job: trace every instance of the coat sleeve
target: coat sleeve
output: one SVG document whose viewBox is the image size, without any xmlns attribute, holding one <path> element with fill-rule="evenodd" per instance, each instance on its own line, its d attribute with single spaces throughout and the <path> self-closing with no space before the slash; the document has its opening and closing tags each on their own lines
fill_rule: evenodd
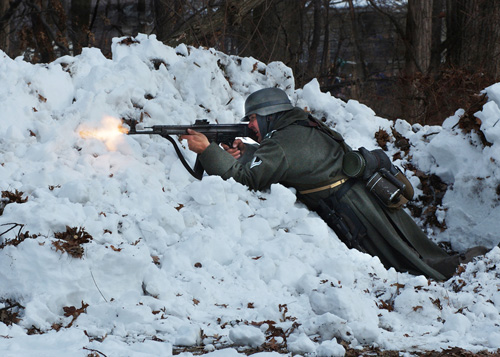
<svg viewBox="0 0 500 357">
<path fill-rule="evenodd" d="M 252 158 L 247 163 L 242 163 L 235 159 L 228 153 L 221 149 L 217 144 L 213 143 L 199 156 L 201 163 L 208 174 L 213 175 L 218 175 L 225 179 L 232 178 L 241 183 L 253 189 L 260 190 L 269 188 L 271 184 L 280 182 L 285 176 L 289 166 L 282 148 L 279 143 L 269 138 L 263 142 L 255 152 Z"/>
<path fill-rule="evenodd" d="M 245 144 L 245 148 L 244 153 L 238 160 L 240 163 L 244 164 L 251 161 L 252 160 L 256 150 L 259 148 L 259 144 Z"/>
</svg>

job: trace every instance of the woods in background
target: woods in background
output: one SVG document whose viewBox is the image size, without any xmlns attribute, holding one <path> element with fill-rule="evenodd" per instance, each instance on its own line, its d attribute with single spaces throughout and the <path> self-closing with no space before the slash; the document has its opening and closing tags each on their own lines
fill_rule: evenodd
<svg viewBox="0 0 500 357">
<path fill-rule="evenodd" d="M 345 100 L 356 99 L 371 107 L 381 116 L 391 119 L 400 118 L 424 124 L 439 123 L 459 108 L 474 108 L 485 100 L 478 94 L 484 87 L 500 81 L 500 2 L 492 0 L 309 0 L 116 0 L 112 1 L 90 0 L 0 0 L 0 48 L 12 58 L 20 56 L 34 63 L 48 63 L 62 55 L 78 55 L 84 47 L 97 47 L 109 57 L 111 38 L 119 36 L 134 36 L 138 33 L 154 34 L 167 45 L 175 46 L 180 43 L 196 46 L 212 47 L 228 54 L 253 57 L 263 62 L 281 61 L 293 69 L 297 87 L 301 87 L 313 78 L 317 78 L 323 90 Z"/>
</svg>

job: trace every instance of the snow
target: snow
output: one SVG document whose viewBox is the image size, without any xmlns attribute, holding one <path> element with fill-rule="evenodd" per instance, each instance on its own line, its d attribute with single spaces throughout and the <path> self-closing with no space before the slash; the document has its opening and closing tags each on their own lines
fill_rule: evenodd
<svg viewBox="0 0 500 357">
<path fill-rule="evenodd" d="M 473 351 L 500 349 L 499 247 L 499 242 L 500 84 L 484 89 L 490 100 L 477 115 L 490 146 L 483 148 L 476 133 L 465 134 L 455 125 L 463 111 L 459 110 L 441 126 L 410 125 L 402 119 L 393 122 L 377 116 L 370 108 L 356 101 L 345 102 L 321 92 L 316 79 L 296 90 L 291 70 L 278 61 L 266 65 L 254 59 L 229 56 L 211 49 L 163 46 L 154 36 L 139 35 L 129 44 L 115 38 L 112 44 L 113 59 L 106 59 L 98 49 L 87 48 L 77 57 L 61 57 L 52 63 L 35 65 L 0 54 L 0 191 L 22 192 L 26 202 L 6 203 L 0 222 L 0 298 L 1 311 L 18 314 L 17 319 L 0 321 L 0 348 L 3 356 L 86 356 L 93 353 L 111 356 L 167 356 L 186 347 L 185 357 L 202 351 L 213 357 L 243 356 L 246 348 L 268 345 L 268 351 L 257 354 L 270 357 L 285 352 L 324 356 L 343 356 L 346 350 L 339 342 L 346 341 L 353 349 L 369 346 L 410 352 L 458 347 Z M 409 155 L 395 162 L 402 167 L 410 161 L 422 172 L 437 175 L 449 186 L 437 215 L 449 227 L 443 232 L 427 229 L 433 241 L 450 243 L 459 252 L 478 244 L 493 248 L 486 256 L 465 266 L 462 273 L 443 283 L 384 268 L 378 259 L 345 247 L 321 219 L 296 200 L 294 191 L 277 184 L 265 192 L 252 191 L 234 181 L 205 176 L 200 182 L 190 176 L 179 161 L 171 144 L 161 137 L 118 135 L 109 141 L 81 137 L 78 133 L 120 123 L 116 118 L 143 119 L 145 124 L 189 124 L 202 117 L 218 123 L 236 123 L 243 115 L 243 101 L 252 91 L 275 85 L 285 90 L 295 105 L 306 108 L 343 134 L 351 147 L 376 148 L 375 131 L 397 129 L 411 144 Z M 83 245 L 83 257 L 74 257 L 54 244 L 67 227 L 80 227 L 93 238 Z M 10 244 L 19 234 L 30 233 L 19 245 Z M 407 171 L 419 194 L 418 177 Z M 194 163 L 194 155 L 182 147 L 189 161 Z M 392 142 L 388 144 L 390 155 L 398 151 Z"/>
</svg>

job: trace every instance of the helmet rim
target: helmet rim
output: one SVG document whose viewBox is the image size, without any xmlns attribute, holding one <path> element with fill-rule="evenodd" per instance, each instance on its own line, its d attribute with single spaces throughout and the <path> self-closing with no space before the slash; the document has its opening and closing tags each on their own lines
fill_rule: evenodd
<svg viewBox="0 0 500 357">
<path fill-rule="evenodd" d="M 294 109 L 286 93 L 282 90 L 278 88 L 264 88 L 253 93 L 245 100 L 245 117 L 246 117 L 252 114 L 256 114 L 264 116 L 284 111 Z"/>
</svg>

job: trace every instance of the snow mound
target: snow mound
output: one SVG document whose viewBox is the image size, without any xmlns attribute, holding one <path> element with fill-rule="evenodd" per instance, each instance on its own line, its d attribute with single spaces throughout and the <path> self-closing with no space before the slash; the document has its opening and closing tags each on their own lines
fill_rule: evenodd
<svg viewBox="0 0 500 357">
<path fill-rule="evenodd" d="M 306 108 L 343 134 L 351 147 L 376 148 L 375 132 L 394 128 L 410 142 L 409 155 L 395 162 L 404 167 L 409 159 L 422 172 L 438 175 L 449 187 L 438 210 L 448 230 L 431 233 L 434 240 L 450 242 L 457 251 L 480 243 L 492 247 L 498 243 L 500 135 L 498 128 L 500 86 L 486 88 L 490 100 L 477 115 L 490 146 L 483 147 L 475 134 L 464 134 L 455 126 L 461 111 L 440 127 L 426 127 L 380 118 L 369 108 L 356 101 L 343 102 L 321 91 L 316 80 L 297 90 L 291 70 L 278 61 L 266 65 L 254 59 L 230 56 L 212 49 L 165 46 L 153 36 L 140 35 L 132 39 L 114 38 L 111 59 L 105 58 L 98 49 L 87 48 L 77 57 L 62 57 L 47 65 L 33 65 L 0 53 L 0 187 L 2 193 L 0 223 L 0 347 L 3 356 L 87 356 L 92 350 L 108 355 L 137 356 L 169 355 L 184 350 L 188 356 L 200 351 L 216 356 L 237 356 L 249 348 L 261 348 L 271 355 L 286 352 L 339 357 L 345 353 L 341 340 L 355 347 L 367 345 L 400 350 L 432 350 L 455 346 L 473 351 L 498 349 L 500 248 L 493 249 L 485 258 L 469 264 L 460 275 L 441 283 L 385 269 L 378 259 L 346 248 L 323 221 L 296 201 L 294 192 L 276 183 L 268 192 L 254 192 L 233 181 L 209 176 L 198 182 L 185 171 L 169 142 L 160 137 L 122 135 L 116 138 L 111 149 L 101 140 L 81 137 L 78 132 L 102 126 L 106 117 L 141 120 L 145 126 L 160 124 L 192 124 L 195 119 L 206 118 L 213 123 L 235 123 L 243 116 L 243 100 L 256 89 L 278 86 L 286 91 L 295 105 Z M 408 172 L 419 194 L 418 177 Z M 181 147 L 189 162 L 194 162 L 193 154 Z M 389 155 L 399 151 L 390 141 Z"/>
</svg>

